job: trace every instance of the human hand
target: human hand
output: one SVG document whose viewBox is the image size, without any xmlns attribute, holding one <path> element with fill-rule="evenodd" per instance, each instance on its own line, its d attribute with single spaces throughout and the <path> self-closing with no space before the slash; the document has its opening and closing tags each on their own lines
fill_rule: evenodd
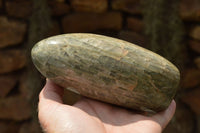
<svg viewBox="0 0 200 133">
<path fill-rule="evenodd" d="M 63 92 L 63 88 L 59 87 L 49 80 L 48 79 L 45 86 L 40 93 L 39 99 L 39 103 L 38 107 L 39 111 L 38 114 L 39 120 L 43 129 L 47 133 L 161 133 L 162 131 L 171 119 L 175 111 L 176 105 L 174 99 L 168 108 L 164 111 L 150 117 L 137 114 L 132 111 L 117 107 L 104 103 L 89 99 L 85 98 L 79 101 L 72 106 L 67 105 L 63 103 L 62 98 Z"/>
</svg>

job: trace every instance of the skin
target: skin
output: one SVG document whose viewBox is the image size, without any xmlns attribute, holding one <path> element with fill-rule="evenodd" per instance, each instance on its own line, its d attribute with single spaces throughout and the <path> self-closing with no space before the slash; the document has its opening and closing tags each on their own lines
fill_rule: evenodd
<svg viewBox="0 0 200 133">
<path fill-rule="evenodd" d="M 168 108 L 164 111 L 156 114 L 152 116 L 145 116 L 123 108 L 117 107 L 104 103 L 89 99 L 84 98 L 79 101 L 72 106 L 67 105 L 63 103 L 62 99 L 63 93 L 63 88 L 59 87 L 49 80 L 48 79 L 46 84 L 40 93 L 39 98 L 39 103 L 38 107 L 39 111 L 38 114 L 39 120 L 43 129 L 47 133 L 161 133 L 166 126 L 172 118 L 175 112 L 176 104 L 174 99 Z"/>
</svg>

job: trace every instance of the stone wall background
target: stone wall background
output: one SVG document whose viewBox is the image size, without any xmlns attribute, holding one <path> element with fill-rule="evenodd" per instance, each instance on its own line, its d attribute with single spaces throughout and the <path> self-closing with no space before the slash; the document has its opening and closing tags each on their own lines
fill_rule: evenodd
<svg viewBox="0 0 200 133">
<path fill-rule="evenodd" d="M 29 54 L 31 45 L 29 44 L 31 28 L 30 16 L 33 14 L 33 1 L 25 0 L 0 0 L 0 133 L 39 133 L 41 130 L 37 120 L 37 95 L 40 90 L 44 80 L 44 78 L 34 71 L 30 59 Z M 77 32 L 87 32 L 101 34 L 119 38 L 139 45 L 143 47 L 148 47 L 148 40 L 144 33 L 144 26 L 141 3 L 137 0 L 48 0 L 47 3 L 50 10 L 50 15 L 52 22 L 51 27 L 45 37 L 59 34 Z M 176 97 L 177 107 L 176 113 L 173 119 L 163 133 L 200 133 L 200 0 L 181 0 L 180 5 L 179 13 L 184 25 L 185 34 L 181 46 L 185 48 L 182 52 L 183 56 L 182 61 L 184 62 L 181 68 L 181 83 Z M 66 97 L 64 98 L 67 104 L 72 104 L 80 97 L 70 92 L 66 91 Z M 33 84 L 37 84 L 35 89 L 32 86 Z M 40 26 L 45 28 L 45 24 Z M 41 35 L 39 31 L 36 35 Z"/>
</svg>

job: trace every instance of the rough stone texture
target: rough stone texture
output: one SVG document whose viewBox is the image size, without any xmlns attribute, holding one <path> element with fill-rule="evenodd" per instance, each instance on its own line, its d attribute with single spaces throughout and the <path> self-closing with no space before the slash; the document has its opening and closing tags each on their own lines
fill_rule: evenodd
<svg viewBox="0 0 200 133">
<path fill-rule="evenodd" d="M 142 10 L 141 9 L 140 0 L 112 0 L 112 3 L 111 4 L 113 9 L 115 10 L 119 10 L 130 13 L 135 14 L 141 14 Z"/>
<path fill-rule="evenodd" d="M 32 51 L 32 58 L 34 63 L 38 69 L 43 75 L 64 88 L 68 87 L 75 92 L 80 93 L 81 95 L 102 101 L 126 107 L 143 111 L 160 111 L 165 109 L 168 107 L 176 92 L 176 88 L 178 87 L 180 75 L 178 70 L 175 66 L 165 59 L 154 53 L 130 43 L 117 39 L 99 35 L 89 34 L 64 34 L 66 35 L 55 36 L 44 40 L 35 45 Z"/>
<path fill-rule="evenodd" d="M 27 0 L 23 0 L 23 1 L 21 0 L 20 2 L 16 1 L 6 1 L 8 0 L 4 1 L 6 2 L 6 12 L 7 12 L 9 16 L 11 16 L 19 18 L 28 18 L 31 14 L 32 9 L 32 5 L 31 1 Z"/>
<path fill-rule="evenodd" d="M 23 124 L 20 128 L 19 133 L 43 133 L 41 129 L 40 125 L 36 120 L 34 121 L 33 119 L 33 121 L 26 123 Z"/>
<path fill-rule="evenodd" d="M 0 75 L 0 98 L 3 98 L 13 89 L 17 82 L 17 79 L 15 75 Z"/>
<path fill-rule="evenodd" d="M 64 30 L 65 33 L 80 32 L 91 32 L 97 30 L 104 29 L 108 29 L 117 30 L 121 29 L 122 25 L 122 17 L 120 13 L 116 12 L 110 12 L 101 14 L 87 13 L 78 13 L 72 14 L 65 16 L 63 20 L 62 19 L 62 23 Z"/>
<path fill-rule="evenodd" d="M 119 34 L 119 38 L 135 44 L 141 46 L 145 47 L 145 37 L 142 35 L 138 33 L 130 31 L 121 31 Z"/>
<path fill-rule="evenodd" d="M 133 30 L 135 32 L 142 33 L 144 28 L 144 24 L 143 24 L 142 20 L 136 18 L 130 17 L 128 17 L 127 20 L 127 25 L 128 29 Z"/>
<path fill-rule="evenodd" d="M 17 96 L 10 97 L 6 98 L 0 100 L 0 119 L 10 119 L 19 121 L 29 119 L 31 116 L 31 108 L 29 102 L 23 97 L 17 95 Z"/>
<path fill-rule="evenodd" d="M 16 122 L 10 121 L 0 121 L 0 132 L 3 133 L 18 133 L 18 132 L 20 128 L 20 124 Z"/>
<path fill-rule="evenodd" d="M 186 94 L 182 96 L 182 101 L 183 101 L 190 106 L 191 109 L 198 115 L 200 115 L 200 87 L 198 88 L 186 93 Z"/>
<path fill-rule="evenodd" d="M 175 114 L 173 118 L 169 124 L 168 125 L 163 132 L 164 133 L 194 133 L 195 127 L 195 122 L 194 117 L 190 109 L 186 107 L 185 106 L 183 103 L 177 102 L 177 105 Z"/>
<path fill-rule="evenodd" d="M 181 84 L 182 88 L 193 88 L 199 85 L 200 83 L 200 70 L 193 68 L 189 69 L 188 69 L 184 72 L 183 73 L 184 76 L 183 77 Z"/>
<path fill-rule="evenodd" d="M 70 10 L 70 6 L 67 4 L 63 2 L 55 1 L 57 0 L 51 0 L 53 1 L 48 1 L 51 11 L 52 15 L 57 16 L 59 16 L 67 14 Z"/>
<path fill-rule="evenodd" d="M 106 11 L 107 10 L 107 6 L 108 6 L 107 0 L 71 0 L 72 7 L 75 11 L 82 12 L 92 12 L 101 13 Z"/>
<path fill-rule="evenodd" d="M 24 67 L 26 63 L 26 58 L 24 52 L 25 51 L 15 50 L 1 50 L 0 53 L 0 74 L 5 73 L 12 72 L 16 70 L 20 69 Z"/>
<path fill-rule="evenodd" d="M 0 43 L 1 41 L 0 46 L 0 48 L 6 47 L 7 46 L 14 45 L 18 44 L 22 42 L 26 31 L 26 24 L 19 21 L 10 20 L 7 18 L 3 16 L 0 16 Z"/>
<path fill-rule="evenodd" d="M 200 53 L 200 39 L 199 41 L 197 40 L 190 40 L 189 43 L 190 48 L 194 51 L 198 53 Z"/>
<path fill-rule="evenodd" d="M 194 60 L 194 61 L 197 67 L 200 69 L 200 56 L 198 57 Z"/>
<path fill-rule="evenodd" d="M 200 1 L 198 0 L 181 0 L 180 9 L 180 15 L 182 18 L 182 19 L 190 21 L 200 21 Z"/>
<path fill-rule="evenodd" d="M 190 37 L 192 37 L 194 39 L 200 40 L 200 26 L 196 26 L 192 28 L 189 33 Z"/>
</svg>

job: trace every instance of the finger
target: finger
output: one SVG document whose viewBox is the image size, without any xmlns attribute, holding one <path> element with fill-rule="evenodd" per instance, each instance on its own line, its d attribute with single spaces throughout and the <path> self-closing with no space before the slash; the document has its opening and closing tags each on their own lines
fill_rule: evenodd
<svg viewBox="0 0 200 133">
<path fill-rule="evenodd" d="M 63 88 L 60 87 L 53 83 L 52 81 L 48 80 L 47 79 L 46 84 L 40 93 L 39 98 L 38 111 L 38 115 L 40 122 L 41 125 L 44 131 L 48 131 L 47 130 L 49 126 L 47 125 L 51 125 L 51 121 L 48 120 L 50 119 L 54 119 L 51 117 L 55 116 L 55 112 L 57 111 L 59 106 L 60 106 L 62 102 L 63 90 L 64 92 Z"/>
<path fill-rule="evenodd" d="M 53 83 L 49 80 L 47 80 L 47 82 L 45 86 L 42 90 L 40 94 L 40 98 L 38 107 L 39 107 L 38 117 L 42 128 L 46 133 L 64 133 L 64 132 L 68 133 L 68 132 L 72 133 L 80 132 L 93 133 L 95 129 L 95 133 L 98 132 L 103 132 L 102 130 L 101 123 L 99 127 L 98 125 L 87 113 L 75 107 L 62 104 L 62 99 L 63 89 L 59 87 Z M 84 128 L 88 126 L 88 125 L 92 125 L 91 126 L 90 128 Z M 83 120 L 87 122 L 84 122 L 79 120 Z M 98 127 L 98 129 L 95 128 Z"/>
<path fill-rule="evenodd" d="M 46 119 L 44 118 L 49 116 L 47 115 L 50 115 L 52 110 L 54 111 L 59 106 L 63 103 L 62 98 L 63 92 L 64 90 L 60 87 L 53 83 L 52 81 L 48 80 L 47 79 L 46 84 L 40 93 L 39 98 L 38 111 L 38 115 L 39 119 Z"/>
<path fill-rule="evenodd" d="M 169 106 L 166 110 L 155 115 L 152 117 L 161 125 L 162 129 L 164 129 L 168 123 L 169 123 L 173 116 L 175 112 L 176 107 L 176 103 L 173 99 L 171 103 Z"/>
<path fill-rule="evenodd" d="M 46 102 L 50 101 L 48 100 L 60 103 L 63 103 L 62 96 L 63 98 L 64 89 L 58 86 L 54 83 L 48 79 L 47 78 L 46 84 L 40 93 L 39 98 L 40 103 L 42 101 L 48 101 Z"/>
</svg>

